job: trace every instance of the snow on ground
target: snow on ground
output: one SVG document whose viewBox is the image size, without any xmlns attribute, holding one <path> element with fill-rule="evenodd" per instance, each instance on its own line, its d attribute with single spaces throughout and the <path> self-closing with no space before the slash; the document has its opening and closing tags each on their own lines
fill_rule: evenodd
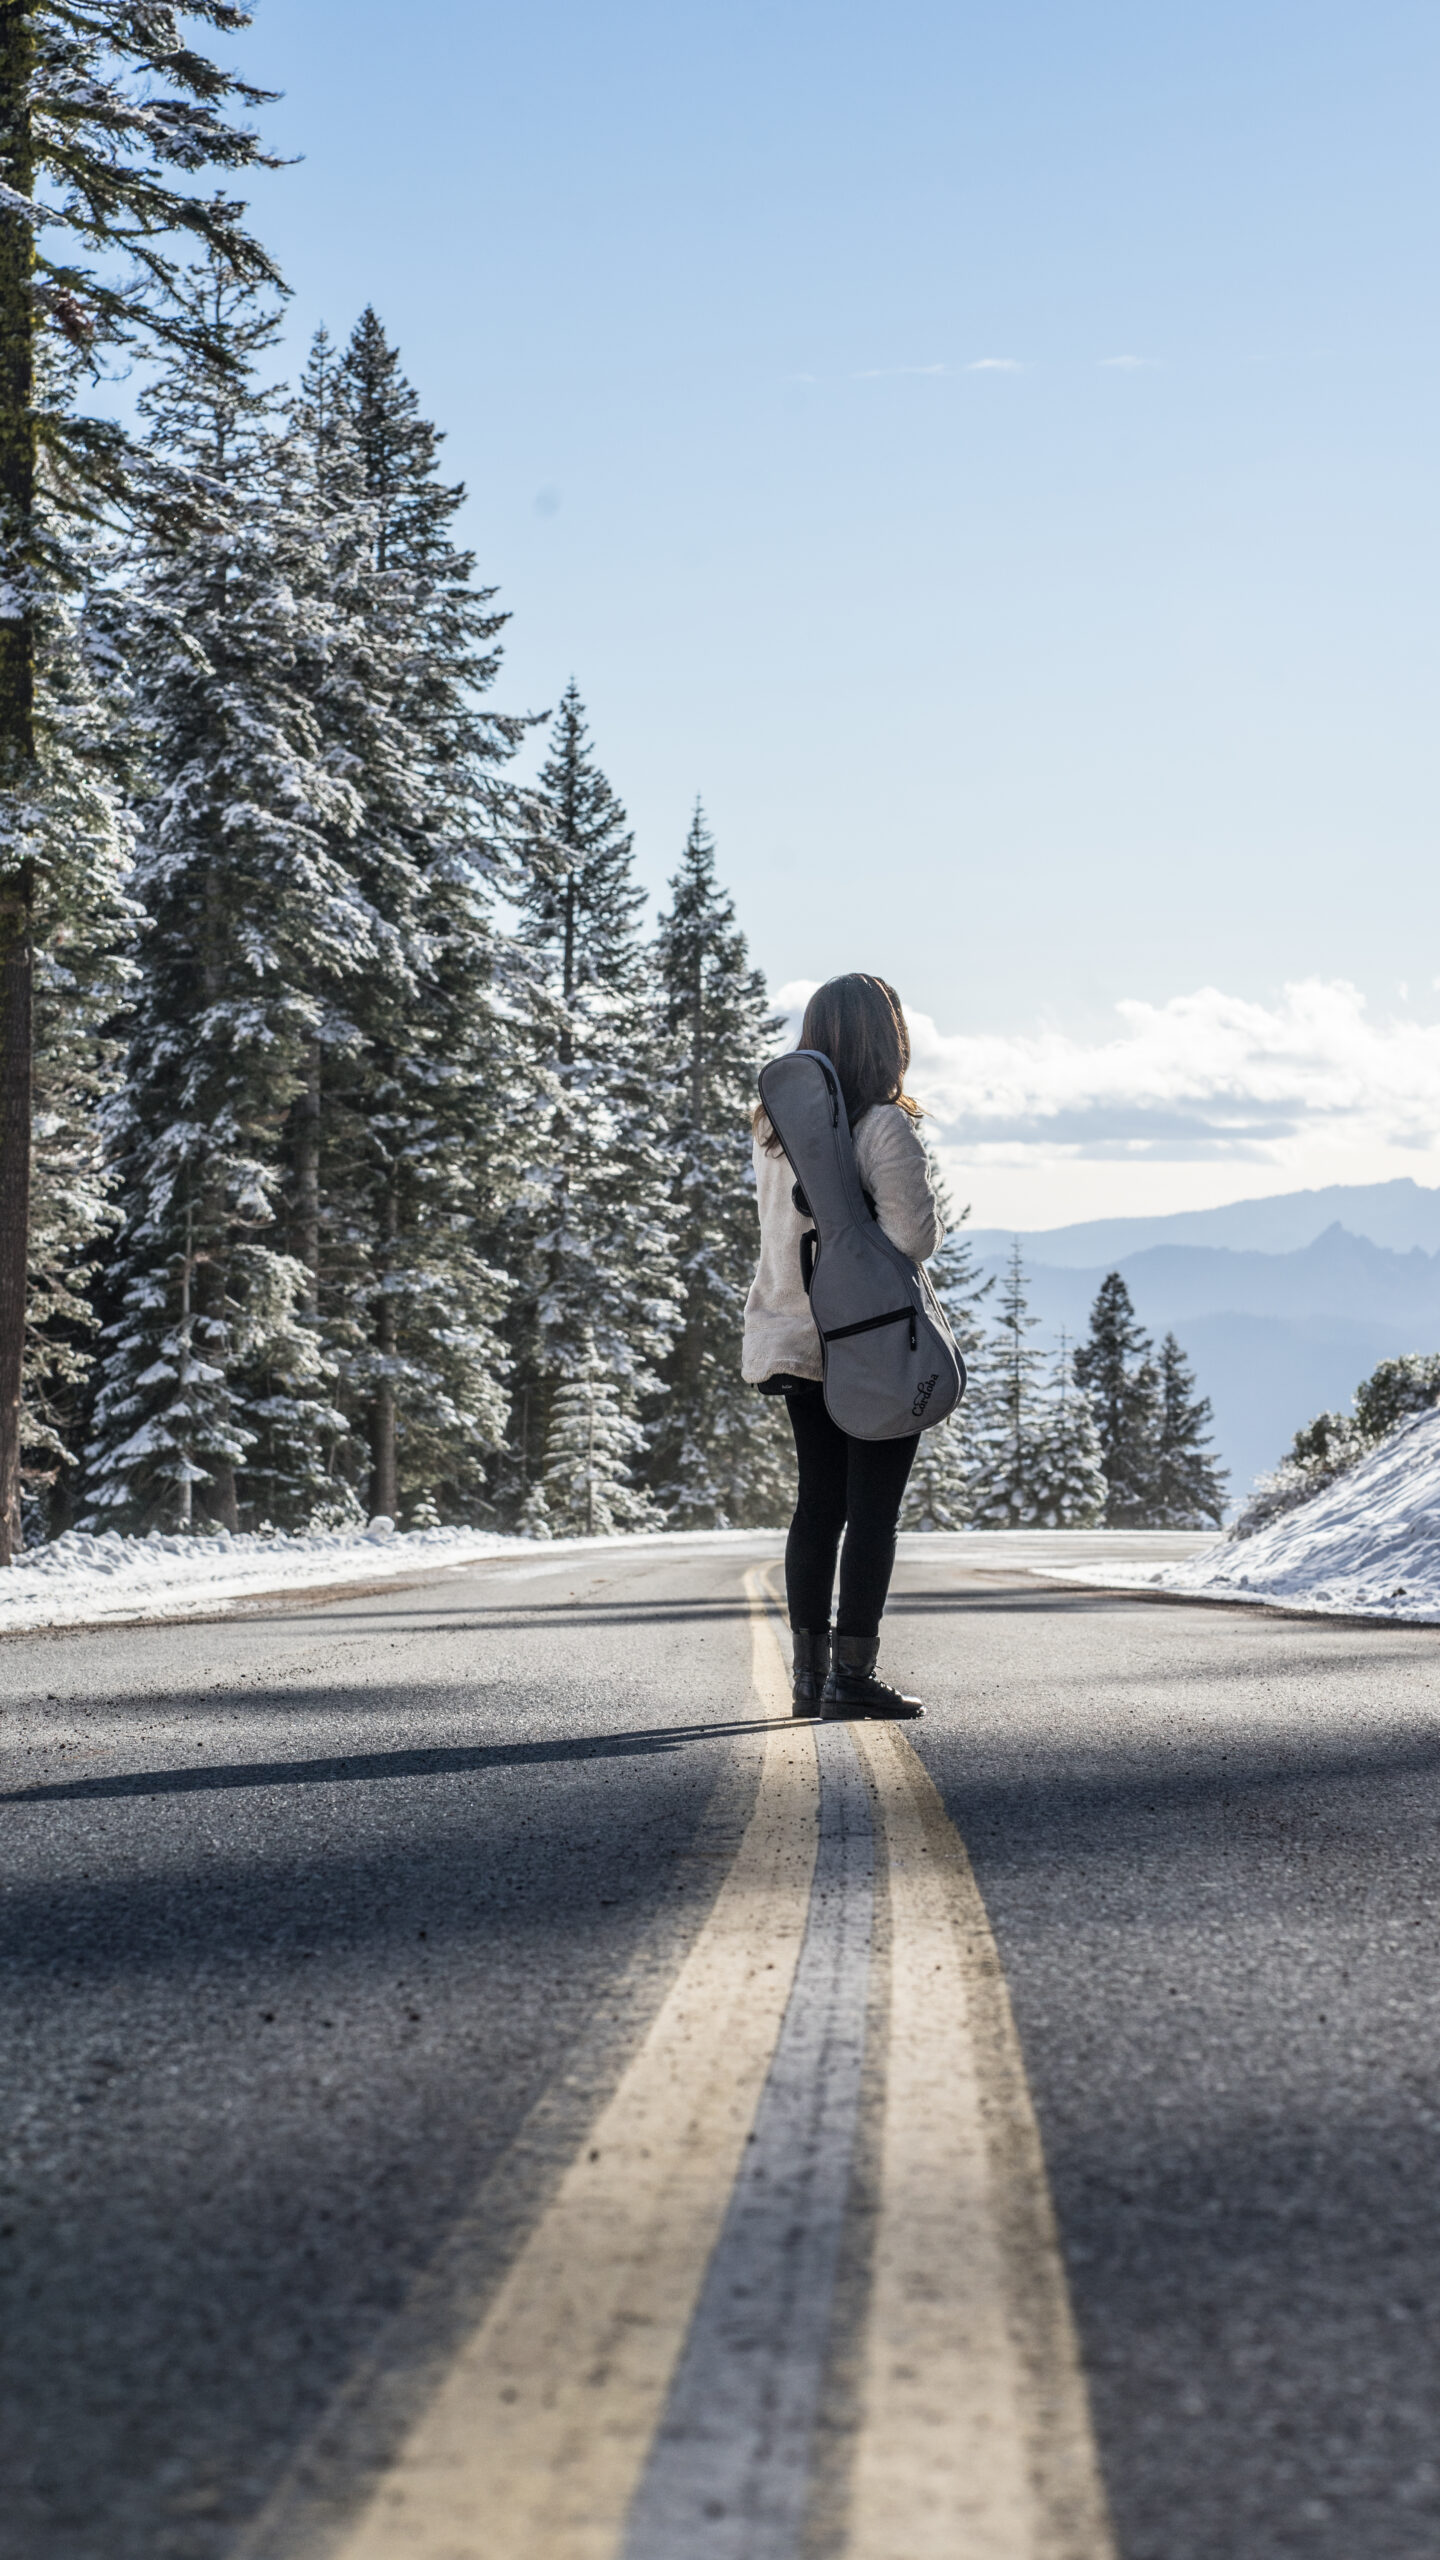
<svg viewBox="0 0 1440 2560">
<path fill-rule="evenodd" d="M 1141 1588 L 1343 1614 L 1440 1623 L 1440 1417 L 1438 1410 L 1401 1429 L 1349 1475 L 1251 1539 L 1202 1544 L 1179 1533 L 972 1533 L 903 1537 L 900 1550 L 911 1563 L 942 1550 L 969 1563 L 1114 1588 Z M 74 1532 L 30 1552 L 0 1578 L 0 1634 L 60 1626 L 215 1614 L 243 1601 L 288 1590 L 401 1579 L 435 1569 L 511 1559 L 510 1572 L 522 1578 L 559 1570 L 578 1555 L 624 1547 L 734 1546 L 773 1555 L 776 1532 L 677 1532 L 539 1541 L 456 1527 L 400 1532 L 386 1519 L 362 1529 L 290 1535 L 92 1536 Z"/>
<path fill-rule="evenodd" d="M 377 1519 L 363 1530 L 264 1535 L 119 1536 L 70 1533 L 27 1553 L 7 1572 L 0 1572 L 0 1634 L 66 1625 L 211 1614 L 247 1597 L 306 1587 L 391 1579 L 422 1571 L 514 1555 L 519 1572 L 532 1573 L 574 1555 L 615 1545 L 613 1538 L 532 1540 L 456 1527 L 399 1532 L 388 1519 Z M 664 1533 L 663 1538 L 628 1537 L 625 1545 L 713 1543 L 715 1533 Z M 741 1544 L 752 1533 L 725 1533 Z"/>
<path fill-rule="evenodd" d="M 1387 1438 L 1370 1456 L 1323 1491 L 1245 1540 L 1216 1542 L 1189 1558 L 1160 1566 L 1118 1565 L 1108 1571 L 1072 1565 L 1062 1578 L 1295 1608 L 1324 1615 L 1361 1615 L 1413 1622 L 1440 1622 L 1440 1414 L 1439 1410 L 1423 1414 Z"/>
</svg>

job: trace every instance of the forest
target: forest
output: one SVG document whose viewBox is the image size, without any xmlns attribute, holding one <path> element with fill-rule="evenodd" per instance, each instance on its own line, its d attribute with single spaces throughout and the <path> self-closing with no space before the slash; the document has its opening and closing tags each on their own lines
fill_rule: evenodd
<svg viewBox="0 0 1440 2560">
<path fill-rule="evenodd" d="M 624 805 L 603 769 L 574 680 L 548 713 L 537 774 L 517 778 L 535 716 L 504 705 L 502 605 L 457 530 L 465 498 L 387 327 L 367 308 L 341 343 L 319 330 L 293 383 L 276 378 L 286 290 L 238 201 L 193 182 L 267 161 L 247 118 L 265 99 L 184 45 L 171 12 L 78 4 L 5 13 L 0 53 L 7 150 L 0 213 L 0 532 L 7 553 L 0 609 L 0 1554 L 80 1526 L 129 1534 L 460 1521 L 541 1535 L 778 1524 L 790 1506 L 785 1416 L 739 1380 L 740 1318 L 755 1256 L 749 1125 L 758 1067 L 781 1038 L 697 803 L 658 920 L 647 922 Z M 1116 1278 L 1100 1294 L 1088 1343 L 1046 1362 L 1033 1347 L 1019 1249 L 991 1307 L 959 1216 L 933 1275 L 973 1370 L 960 1414 L 922 1439 L 904 1526 L 1192 1525 L 1221 1516 L 1202 1403 L 1173 1338 L 1154 1355 Z M 94 415 L 94 387 L 122 362 L 138 385 L 129 423 Z M 246 17 L 217 0 L 186 15 L 228 33 Z"/>
</svg>

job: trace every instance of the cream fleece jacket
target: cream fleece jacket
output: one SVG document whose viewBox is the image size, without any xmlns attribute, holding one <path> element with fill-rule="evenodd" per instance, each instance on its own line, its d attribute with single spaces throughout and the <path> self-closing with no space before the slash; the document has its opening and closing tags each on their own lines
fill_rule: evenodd
<svg viewBox="0 0 1440 2560">
<path fill-rule="evenodd" d="M 768 1154 L 757 1139 L 753 1150 L 761 1240 L 759 1267 L 745 1306 L 741 1375 L 753 1385 L 782 1372 L 819 1381 L 823 1374 L 821 1349 L 800 1274 L 799 1240 L 812 1222 L 797 1211 L 792 1200 L 793 1172 L 785 1156 Z M 945 1233 L 931 1185 L 924 1148 L 913 1120 L 895 1104 L 880 1104 L 867 1111 L 853 1129 L 853 1142 L 861 1183 L 874 1202 L 878 1221 L 892 1242 L 919 1263 L 936 1253 Z"/>
</svg>

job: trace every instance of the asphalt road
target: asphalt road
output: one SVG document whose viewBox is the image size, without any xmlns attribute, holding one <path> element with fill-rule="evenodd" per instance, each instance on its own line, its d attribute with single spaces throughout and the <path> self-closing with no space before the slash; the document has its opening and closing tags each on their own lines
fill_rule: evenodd
<svg viewBox="0 0 1440 2560">
<path fill-rule="evenodd" d="M 634 2061 L 752 1826 L 766 1744 L 743 1580 L 776 1540 L 466 1566 L 397 1590 L 251 1609 L 221 1622 L 12 1639 L 1 1646 L 6 2139 L 0 2206 L 0 2553 L 13 2560 L 212 2560 L 315 2551 L 404 2446 Z M 931 1703 L 910 1739 L 968 1850 L 1004 1972 L 1041 2137 L 1115 2541 L 1123 2560 L 1431 2560 L 1440 2546 L 1440 1634 L 1125 1600 L 1036 1582 L 1004 1543 L 908 1541 L 887 1626 L 886 1663 Z M 820 2419 L 844 2398 L 844 2339 L 864 2319 L 865 2259 L 837 2225 Z M 839 1789 L 830 1856 L 882 1910 L 857 1768 L 821 1756 L 821 1788 Z M 845 2429 L 836 2421 L 796 2552 L 844 2551 Z M 652 2464 L 629 2549 L 663 2553 L 664 2473 Z M 867 1979 L 837 1938 L 831 1989 L 864 2023 Z M 863 2068 L 857 2063 L 851 2206 L 864 2183 Z M 921 2549 L 898 2523 L 890 2560 Z"/>
</svg>

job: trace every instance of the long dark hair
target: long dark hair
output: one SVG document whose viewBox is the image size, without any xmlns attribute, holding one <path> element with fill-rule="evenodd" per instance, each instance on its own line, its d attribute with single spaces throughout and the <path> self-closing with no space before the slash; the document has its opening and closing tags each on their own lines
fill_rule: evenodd
<svg viewBox="0 0 1440 2560">
<path fill-rule="evenodd" d="M 903 1087 L 910 1060 L 910 1040 L 902 1006 L 896 990 L 885 980 L 865 973 L 849 973 L 827 981 L 811 995 L 804 1014 L 798 1048 L 822 1051 L 836 1067 L 852 1130 L 864 1113 L 879 1103 L 895 1104 L 916 1119 L 921 1108 Z M 754 1130 L 769 1153 L 782 1153 L 762 1106 L 756 1106 Z"/>
</svg>

